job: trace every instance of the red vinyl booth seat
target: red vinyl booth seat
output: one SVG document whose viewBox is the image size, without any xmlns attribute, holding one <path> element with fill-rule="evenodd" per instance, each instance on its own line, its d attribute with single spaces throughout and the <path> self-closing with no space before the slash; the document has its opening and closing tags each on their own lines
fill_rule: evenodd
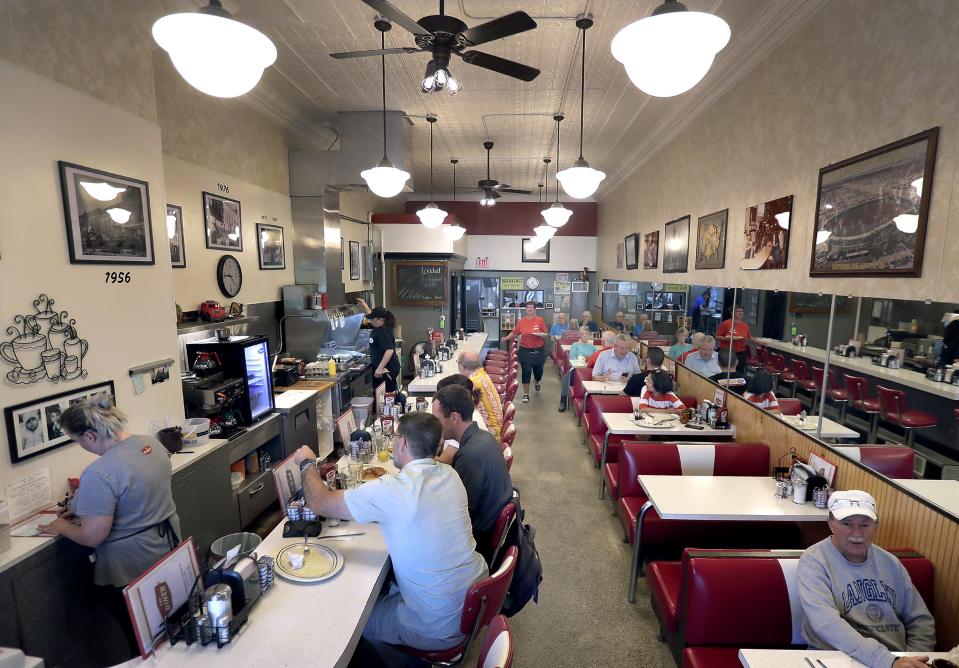
<svg viewBox="0 0 959 668">
<path fill-rule="evenodd" d="M 605 436 L 608 428 L 602 418 L 602 413 L 632 413 L 631 397 L 614 395 L 592 395 L 584 417 L 585 430 L 587 435 L 587 444 L 593 456 L 596 466 L 600 464 Z M 608 440 L 606 462 L 618 462 L 620 444 L 630 437 L 619 435 L 612 435 Z"/>
<path fill-rule="evenodd" d="M 592 369 L 585 367 L 573 369 L 573 376 L 571 390 L 571 394 L 576 412 L 577 416 L 581 418 L 583 416 L 585 389 L 583 382 L 592 379 Z"/>
<path fill-rule="evenodd" d="M 911 479 L 914 475 L 914 467 L 915 451 L 911 448 L 903 446 L 865 445 L 861 446 L 851 447 L 833 446 L 873 470 L 890 478 Z"/>
</svg>

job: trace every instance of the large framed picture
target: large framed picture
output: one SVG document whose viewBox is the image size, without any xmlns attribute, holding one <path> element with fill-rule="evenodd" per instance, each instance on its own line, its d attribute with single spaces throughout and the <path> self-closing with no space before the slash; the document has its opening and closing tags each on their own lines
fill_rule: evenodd
<svg viewBox="0 0 959 668">
<path fill-rule="evenodd" d="M 775 269 L 783 269 L 787 268 L 790 221 L 793 198 L 791 195 L 768 201 L 764 204 L 747 207 L 744 228 L 744 255 L 739 267 L 744 270 Z"/>
<path fill-rule="evenodd" d="M 728 215 L 728 208 L 699 218 L 698 223 L 695 265 L 695 269 L 724 269 Z"/>
<path fill-rule="evenodd" d="M 70 259 L 71 264 L 138 264 L 151 265 L 155 263 L 148 182 L 60 161 L 59 169 Z"/>
<path fill-rule="evenodd" d="M 13 464 L 58 448 L 73 442 L 61 429 L 60 418 L 63 412 L 70 406 L 86 398 L 105 392 L 115 399 L 114 385 L 112 381 L 107 381 L 57 394 L 4 408 L 4 414 L 11 459 Z"/>
<path fill-rule="evenodd" d="M 618 269 L 625 269 L 625 242 L 617 242 L 616 247 L 616 256 L 617 254 L 616 267 Z"/>
<path fill-rule="evenodd" d="M 256 225 L 258 245 L 259 269 L 264 270 L 280 270 L 286 268 L 285 257 L 285 250 L 284 231 L 283 227 L 276 225 L 259 223 Z"/>
<path fill-rule="evenodd" d="M 241 206 L 239 201 L 227 198 L 207 192 L 202 193 L 206 243 L 208 249 L 235 251 L 241 252 L 243 248 L 241 213 Z"/>
<path fill-rule="evenodd" d="M 166 204 L 166 218 L 167 232 L 170 250 L 172 268 L 186 268 L 185 251 L 183 229 L 182 209 L 179 205 Z"/>
<path fill-rule="evenodd" d="M 639 235 L 635 233 L 625 236 L 625 269 L 638 269 L 639 245 Z"/>
<path fill-rule="evenodd" d="M 522 238 L 522 252 L 521 261 L 524 263 L 549 263 L 550 259 L 550 246 L 551 242 L 548 240 L 544 246 L 537 248 L 530 245 L 531 238 Z"/>
<path fill-rule="evenodd" d="M 658 230 L 644 235 L 643 269 L 654 269 L 658 267 L 659 245 L 659 232 Z"/>
<path fill-rule="evenodd" d="M 688 268 L 689 233 L 690 215 L 682 217 L 666 223 L 664 236 L 665 242 L 663 256 L 663 273 L 686 273 Z"/>
<path fill-rule="evenodd" d="M 360 245 L 358 241 L 349 241 L 349 274 L 350 280 L 360 280 Z"/>
<path fill-rule="evenodd" d="M 810 276 L 921 276 L 924 246 L 939 129 L 936 127 L 820 169 L 810 269 Z"/>
</svg>

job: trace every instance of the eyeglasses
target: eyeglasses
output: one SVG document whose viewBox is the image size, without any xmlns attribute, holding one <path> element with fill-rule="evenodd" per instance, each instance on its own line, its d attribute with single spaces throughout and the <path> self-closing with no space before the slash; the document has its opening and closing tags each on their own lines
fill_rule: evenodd
<svg viewBox="0 0 959 668">
<path fill-rule="evenodd" d="M 851 500 L 845 499 L 841 499 L 834 502 L 829 507 L 830 509 L 848 506 L 861 507 L 869 508 L 874 511 L 876 510 L 876 505 L 868 501 Z"/>
</svg>

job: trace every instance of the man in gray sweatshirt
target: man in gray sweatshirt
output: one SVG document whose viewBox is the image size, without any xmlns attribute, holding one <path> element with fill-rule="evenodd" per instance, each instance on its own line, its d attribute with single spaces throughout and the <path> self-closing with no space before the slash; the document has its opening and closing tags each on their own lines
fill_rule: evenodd
<svg viewBox="0 0 959 668">
<path fill-rule="evenodd" d="M 832 536 L 810 547 L 799 560 L 799 591 L 803 612 L 803 632 L 806 640 L 813 649 L 838 650 L 873 668 L 917 668 L 928 665 L 926 656 L 896 657 L 891 652 L 927 652 L 935 649 L 935 630 L 933 618 L 898 558 L 872 544 L 879 523 L 874 497 L 862 491 L 848 490 L 833 493 L 828 501 L 829 515 L 828 523 Z"/>
</svg>

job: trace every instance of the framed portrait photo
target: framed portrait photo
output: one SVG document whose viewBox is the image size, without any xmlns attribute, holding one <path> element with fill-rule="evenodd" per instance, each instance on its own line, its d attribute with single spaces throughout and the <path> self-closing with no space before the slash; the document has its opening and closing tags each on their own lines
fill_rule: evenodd
<svg viewBox="0 0 959 668">
<path fill-rule="evenodd" d="M 139 264 L 150 265 L 155 264 L 148 182 L 60 161 L 59 168 L 70 260 L 71 264 Z"/>
<path fill-rule="evenodd" d="M 547 241 L 545 245 L 539 247 L 530 244 L 531 238 L 522 238 L 522 252 L 521 261 L 524 263 L 548 263 L 550 260 L 550 241 Z"/>
<path fill-rule="evenodd" d="M 256 226 L 258 245 L 259 269 L 264 270 L 281 270 L 286 268 L 285 257 L 285 243 L 283 227 L 277 225 L 258 223 Z"/>
<path fill-rule="evenodd" d="M 644 269 L 655 269 L 658 267 L 659 245 L 659 232 L 658 230 L 644 235 L 643 266 Z"/>
<path fill-rule="evenodd" d="M 638 269 L 639 247 L 639 235 L 635 233 L 625 236 L 625 267 L 627 270 L 634 269 Z"/>
<path fill-rule="evenodd" d="M 783 269 L 787 268 L 790 231 L 790 221 L 793 195 L 773 199 L 763 204 L 747 207 L 745 216 L 743 254 L 739 267 L 744 270 Z"/>
<path fill-rule="evenodd" d="M 360 280 L 361 272 L 360 266 L 361 262 L 360 255 L 360 245 L 358 241 L 349 241 L 349 274 L 350 280 Z"/>
<path fill-rule="evenodd" d="M 182 209 L 179 205 L 166 204 L 166 225 L 169 244 L 172 268 L 186 268 L 182 213 Z"/>
<path fill-rule="evenodd" d="M 202 192 L 206 247 L 210 249 L 242 252 L 243 248 L 241 213 L 240 201 L 227 198 L 207 192 Z"/>
<path fill-rule="evenodd" d="M 699 218 L 698 222 L 695 263 L 695 269 L 719 269 L 724 268 L 728 217 L 728 208 Z"/>
<path fill-rule="evenodd" d="M 663 273 L 686 273 L 688 268 L 689 233 L 690 215 L 682 217 L 666 223 L 665 228 L 665 242 L 663 256 Z"/>
<path fill-rule="evenodd" d="M 61 429 L 60 419 L 64 411 L 72 405 L 86 398 L 105 392 L 115 399 L 114 385 L 111 380 L 72 390 L 4 408 L 4 412 L 11 462 L 16 463 L 58 448 L 73 442 Z"/>
<path fill-rule="evenodd" d="M 939 131 L 936 127 L 820 169 L 810 271 L 810 276 L 921 276 L 926 231 Z"/>
</svg>

